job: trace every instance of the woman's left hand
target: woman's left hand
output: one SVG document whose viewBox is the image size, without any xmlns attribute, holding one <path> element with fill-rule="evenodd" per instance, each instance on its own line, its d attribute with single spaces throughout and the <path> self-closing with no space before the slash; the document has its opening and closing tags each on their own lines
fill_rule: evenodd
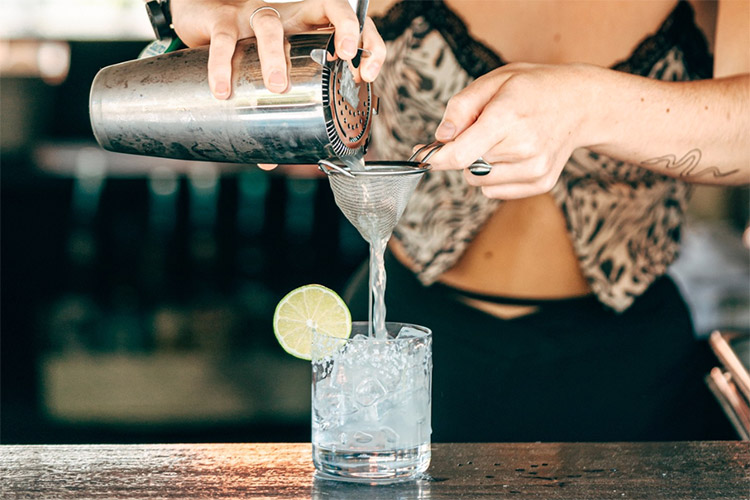
<svg viewBox="0 0 750 500">
<path fill-rule="evenodd" d="M 436 139 L 446 144 L 429 159 L 434 170 L 463 169 L 468 184 L 482 188 L 483 193 L 489 198 L 512 199 L 533 196 L 551 190 L 573 150 L 590 142 L 592 138 L 587 132 L 588 117 L 596 111 L 594 94 L 601 94 L 602 89 L 590 83 L 602 69 L 581 64 L 549 65 L 514 63 L 499 68 L 479 78 L 449 100 L 442 122 L 436 132 Z M 491 173 L 483 176 L 474 175 L 466 168 L 480 157 L 492 165 Z"/>
</svg>

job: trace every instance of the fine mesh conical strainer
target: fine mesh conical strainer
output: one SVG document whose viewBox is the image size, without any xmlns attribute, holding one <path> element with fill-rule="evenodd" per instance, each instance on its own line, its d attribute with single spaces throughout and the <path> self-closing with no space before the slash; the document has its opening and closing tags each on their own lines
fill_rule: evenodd
<svg viewBox="0 0 750 500">
<path fill-rule="evenodd" d="M 320 169 L 327 174 L 336 203 L 346 217 L 354 226 L 368 243 L 373 244 L 387 240 L 393 231 L 422 175 L 430 168 L 426 163 L 395 161 L 379 161 L 367 162 L 364 170 L 359 171 L 328 161 L 319 161 Z"/>
</svg>

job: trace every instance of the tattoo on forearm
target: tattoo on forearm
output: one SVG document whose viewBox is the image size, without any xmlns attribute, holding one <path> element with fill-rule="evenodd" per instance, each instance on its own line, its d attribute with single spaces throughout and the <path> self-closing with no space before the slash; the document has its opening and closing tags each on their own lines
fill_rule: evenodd
<svg viewBox="0 0 750 500">
<path fill-rule="evenodd" d="M 675 154 L 670 154 L 642 161 L 640 165 L 649 166 L 655 166 L 662 164 L 665 169 L 670 170 L 677 170 L 679 177 L 692 179 L 707 175 L 716 178 L 723 178 L 739 172 L 739 169 L 723 172 L 717 166 L 703 167 L 698 168 L 702 155 L 700 149 L 694 148 L 678 160 Z"/>
</svg>

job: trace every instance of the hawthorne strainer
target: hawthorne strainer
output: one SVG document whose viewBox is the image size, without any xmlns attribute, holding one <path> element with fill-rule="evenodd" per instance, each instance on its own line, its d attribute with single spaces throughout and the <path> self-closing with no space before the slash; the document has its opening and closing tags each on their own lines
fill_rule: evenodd
<svg viewBox="0 0 750 500">
<path fill-rule="evenodd" d="M 327 174 L 336 203 L 346 217 L 360 233 L 366 241 L 371 244 L 387 240 L 392 233 L 422 175 L 429 169 L 429 165 L 425 163 L 396 161 L 378 161 L 366 162 L 364 170 L 357 170 L 323 159 L 319 164 L 320 169 Z"/>
</svg>

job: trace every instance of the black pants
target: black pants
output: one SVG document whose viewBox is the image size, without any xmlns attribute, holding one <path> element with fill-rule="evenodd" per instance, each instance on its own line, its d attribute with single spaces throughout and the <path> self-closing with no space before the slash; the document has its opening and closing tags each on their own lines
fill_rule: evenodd
<svg viewBox="0 0 750 500">
<path fill-rule="evenodd" d="M 667 277 L 660 278 L 626 312 L 618 314 L 604 308 L 595 298 L 548 302 L 534 314 L 510 320 L 499 319 L 468 306 L 457 300 L 451 289 L 443 286 L 425 287 L 389 253 L 386 257 L 387 279 L 386 296 L 387 320 L 420 324 L 433 330 L 433 442 L 609 441 L 732 439 L 737 438 L 703 380 L 714 361 L 705 342 L 696 341 L 688 310 L 674 283 Z M 352 280 L 345 294 L 355 320 L 367 319 L 368 289 L 367 268 L 365 264 Z"/>
</svg>

